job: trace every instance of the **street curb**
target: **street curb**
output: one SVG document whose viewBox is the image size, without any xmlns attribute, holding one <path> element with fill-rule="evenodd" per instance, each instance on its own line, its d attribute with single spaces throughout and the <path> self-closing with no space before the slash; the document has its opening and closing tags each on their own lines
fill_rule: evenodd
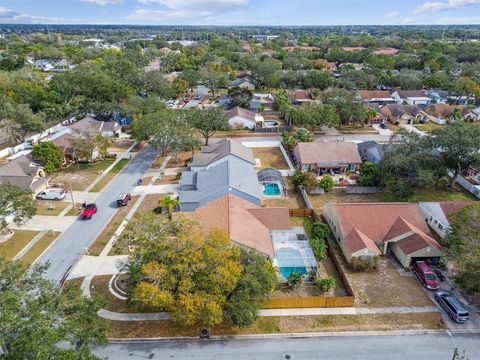
<svg viewBox="0 0 480 360">
<path fill-rule="evenodd" d="M 393 331 L 357 331 L 335 332 L 298 333 L 259 334 L 241 335 L 232 335 L 212 336 L 208 339 L 199 339 L 199 337 L 164 337 L 142 338 L 109 338 L 108 341 L 112 343 L 132 342 L 175 341 L 193 341 L 206 340 L 214 341 L 237 340 L 279 339 L 286 338 L 313 338 L 330 337 L 369 336 L 386 336 L 409 335 L 428 335 L 443 334 L 448 335 L 447 330 L 395 330 Z M 455 334 L 480 334 L 480 329 L 473 330 L 449 330 L 450 333 Z"/>
</svg>

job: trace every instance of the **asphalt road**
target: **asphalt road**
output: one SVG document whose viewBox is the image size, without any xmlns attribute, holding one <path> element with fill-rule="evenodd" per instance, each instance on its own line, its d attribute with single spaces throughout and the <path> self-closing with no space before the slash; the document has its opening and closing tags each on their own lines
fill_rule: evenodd
<svg viewBox="0 0 480 360">
<path fill-rule="evenodd" d="M 465 350 L 469 360 L 480 359 L 480 335 L 476 334 L 454 335 L 453 339 L 446 333 L 429 335 L 416 334 L 412 335 L 355 335 L 343 336 L 339 335 L 322 337 L 261 339 L 247 340 L 220 340 L 148 342 L 135 342 L 113 343 L 93 349 L 97 356 L 118 360 L 127 359 L 161 359 L 244 360 L 281 360 L 285 359 L 298 360 L 320 359 L 349 360 L 395 360 L 422 359 L 451 360 L 456 345 L 461 353 Z"/>
<path fill-rule="evenodd" d="M 82 220 L 78 219 L 65 231 L 61 235 L 56 241 L 41 257 L 38 262 L 40 264 L 49 262 L 50 266 L 44 276 L 58 284 L 60 284 L 70 269 L 86 251 L 94 240 L 117 209 L 115 203 L 116 197 L 122 193 L 129 192 L 136 182 L 145 173 L 156 156 L 156 152 L 148 144 L 143 150 L 136 155 L 114 179 L 99 195 L 95 201 L 98 207 L 98 212 L 89 220 Z"/>
<path fill-rule="evenodd" d="M 183 109 L 186 109 L 196 107 L 201 101 L 204 95 L 205 96 L 208 92 L 208 88 L 202 85 L 197 87 L 192 96 L 192 98 L 188 103 L 184 105 Z M 196 100 L 195 97 L 196 95 L 200 95 L 202 97 L 201 98 Z"/>
</svg>

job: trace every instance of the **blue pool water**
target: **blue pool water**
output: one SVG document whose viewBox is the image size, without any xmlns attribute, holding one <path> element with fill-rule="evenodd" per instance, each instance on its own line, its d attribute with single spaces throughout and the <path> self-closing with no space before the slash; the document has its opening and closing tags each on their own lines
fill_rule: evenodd
<svg viewBox="0 0 480 360">
<path fill-rule="evenodd" d="M 292 272 L 298 273 L 305 274 L 307 273 L 307 271 L 306 267 L 282 267 L 278 269 L 280 270 L 279 271 L 284 278 L 287 280 Z"/>
<path fill-rule="evenodd" d="M 277 196 L 281 194 L 281 192 L 278 184 L 276 183 L 265 183 L 264 185 L 264 189 L 263 194 L 267 196 Z"/>
</svg>

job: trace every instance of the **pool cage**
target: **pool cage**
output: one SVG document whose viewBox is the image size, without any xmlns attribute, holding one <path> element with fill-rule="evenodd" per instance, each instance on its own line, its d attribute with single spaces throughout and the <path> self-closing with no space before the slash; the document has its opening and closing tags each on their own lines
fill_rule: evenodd
<svg viewBox="0 0 480 360">
<path fill-rule="evenodd" d="M 268 168 L 260 170 L 257 173 L 258 180 L 261 185 L 267 184 L 270 183 L 274 183 L 278 184 L 281 190 L 282 195 L 287 195 L 287 191 L 285 181 L 280 171 L 272 168 Z"/>
<path fill-rule="evenodd" d="M 305 275 L 312 271 L 317 273 L 318 269 L 317 261 L 311 248 L 304 230 L 302 227 L 294 227 L 290 230 L 275 230 L 271 232 L 275 256 L 274 263 L 283 279 L 287 280 L 291 273 L 294 272 L 300 273 Z"/>
</svg>

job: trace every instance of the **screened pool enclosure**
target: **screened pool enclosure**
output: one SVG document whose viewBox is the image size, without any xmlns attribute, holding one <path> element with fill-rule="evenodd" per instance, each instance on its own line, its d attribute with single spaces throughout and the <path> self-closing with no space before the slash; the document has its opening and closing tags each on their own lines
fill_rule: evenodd
<svg viewBox="0 0 480 360">
<path fill-rule="evenodd" d="M 262 187 L 262 191 L 265 196 L 286 196 L 286 185 L 283 177 L 281 172 L 275 169 L 267 168 L 268 169 L 263 169 L 257 172 L 258 181 Z"/>
</svg>

